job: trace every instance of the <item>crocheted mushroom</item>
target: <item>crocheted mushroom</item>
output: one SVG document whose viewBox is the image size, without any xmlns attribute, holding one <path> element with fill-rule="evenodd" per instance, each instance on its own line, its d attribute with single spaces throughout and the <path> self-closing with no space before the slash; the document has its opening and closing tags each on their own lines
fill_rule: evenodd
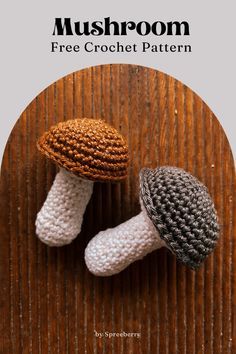
<svg viewBox="0 0 236 354">
<path fill-rule="evenodd" d="M 219 234 L 219 227 L 216 212 L 212 201 L 205 186 L 193 176 L 182 169 L 174 167 L 161 167 L 153 170 L 145 168 L 140 173 L 140 191 L 141 213 L 120 225 L 114 228 L 98 233 L 89 243 L 85 251 L 85 260 L 88 268 L 93 274 L 101 276 L 107 276 L 115 274 L 121 271 L 134 261 L 141 259 L 149 253 L 161 247 L 167 247 L 176 255 L 177 259 L 191 268 L 196 269 L 212 251 L 217 241 Z"/>
<path fill-rule="evenodd" d="M 80 232 L 84 213 L 92 193 L 94 181 L 119 181 L 123 179 L 127 176 L 128 161 L 128 149 L 124 138 L 112 127 L 100 119 L 94 119 L 84 118 L 62 122 L 53 127 L 38 140 L 37 145 L 40 152 L 53 161 L 60 167 L 59 173 L 57 174 L 51 189 L 45 202 L 36 219 L 36 232 L 41 241 L 50 246 L 62 246 L 71 242 Z"/>
</svg>

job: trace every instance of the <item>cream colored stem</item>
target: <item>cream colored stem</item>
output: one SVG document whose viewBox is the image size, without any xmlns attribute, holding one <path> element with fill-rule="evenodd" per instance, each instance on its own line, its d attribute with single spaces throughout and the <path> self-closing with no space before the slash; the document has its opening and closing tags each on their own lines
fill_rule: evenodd
<svg viewBox="0 0 236 354">
<path fill-rule="evenodd" d="M 85 251 L 85 261 L 88 268 L 93 274 L 100 276 L 109 276 L 120 272 L 133 262 L 142 258 L 149 253 L 165 245 L 165 242 L 160 237 L 156 229 L 148 217 L 145 211 L 141 211 L 143 212 L 120 225 L 112 229 L 108 229 L 105 231 L 99 232 L 89 243 Z"/>
<path fill-rule="evenodd" d="M 36 219 L 36 232 L 40 240 L 50 246 L 62 246 L 71 243 L 74 238 L 80 233 L 83 220 L 83 216 L 87 205 L 91 197 L 93 189 L 93 182 L 91 181 L 80 178 L 71 173 L 70 173 L 63 169 L 60 169 L 49 192 L 46 200 Z"/>
</svg>

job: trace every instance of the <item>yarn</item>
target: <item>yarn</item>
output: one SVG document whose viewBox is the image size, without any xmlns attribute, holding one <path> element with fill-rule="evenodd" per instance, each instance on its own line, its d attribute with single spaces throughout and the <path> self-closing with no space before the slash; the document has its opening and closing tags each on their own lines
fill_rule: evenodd
<svg viewBox="0 0 236 354">
<path fill-rule="evenodd" d="M 106 276 L 113 275 L 120 272 L 133 262 L 142 258 L 149 253 L 165 245 L 165 242 L 160 238 L 156 229 L 148 217 L 145 210 L 140 213 L 140 214 L 121 224 L 115 228 L 99 232 L 88 244 L 85 251 L 85 261 L 87 266 L 91 273 L 98 276 Z"/>
<path fill-rule="evenodd" d="M 41 241 L 50 246 L 62 246 L 71 243 L 74 238 L 80 233 L 84 212 L 93 190 L 93 182 L 83 179 L 72 174 L 63 169 L 60 169 L 49 192 L 46 200 L 36 219 L 36 233 Z"/>
<path fill-rule="evenodd" d="M 60 166 L 61 170 L 57 176 L 51 190 L 45 203 L 41 210 L 38 214 L 36 222 L 36 233 L 42 241 L 50 246 L 61 246 L 70 243 L 80 232 L 83 219 L 83 215 L 92 193 L 93 185 L 93 181 L 119 181 L 123 179 L 127 176 L 128 164 L 128 149 L 124 139 L 116 130 L 100 119 L 94 119 L 84 118 L 65 121 L 54 126 L 38 140 L 37 145 L 40 152 Z"/>
<path fill-rule="evenodd" d="M 205 186 L 193 176 L 181 169 L 174 167 L 162 167 L 154 170 L 148 169 L 141 170 L 140 175 L 140 200 L 142 211 L 139 215 L 112 229 L 108 229 L 97 234 L 89 243 L 85 251 L 85 261 L 90 271 L 95 275 L 106 276 L 118 273 L 130 264 L 156 249 L 164 246 L 171 250 L 176 256 L 178 260 L 192 268 L 196 269 L 213 249 L 219 236 L 219 227 L 216 212 L 212 201 Z"/>
<path fill-rule="evenodd" d="M 216 213 L 213 202 L 206 187 L 196 178 L 182 169 L 174 167 L 159 167 L 154 170 L 145 168 L 140 173 L 140 196 L 148 215 L 159 232 L 160 236 L 166 243 L 179 260 L 194 269 L 198 267 L 213 250 L 219 237 L 219 227 Z"/>
<path fill-rule="evenodd" d="M 39 139 L 37 145 L 38 149 L 47 157 L 55 162 L 60 166 L 77 175 L 95 181 L 119 181 L 126 178 L 128 166 L 128 148 L 122 135 L 118 133 L 116 129 L 107 124 L 102 119 L 94 119 L 84 118 L 65 121 L 54 126 Z"/>
</svg>

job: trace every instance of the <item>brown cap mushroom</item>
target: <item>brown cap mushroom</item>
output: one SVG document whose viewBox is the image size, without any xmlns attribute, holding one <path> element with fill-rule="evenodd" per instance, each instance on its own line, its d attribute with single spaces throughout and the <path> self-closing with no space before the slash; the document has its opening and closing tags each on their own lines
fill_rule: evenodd
<svg viewBox="0 0 236 354">
<path fill-rule="evenodd" d="M 81 177 L 96 181 L 118 181 L 123 179 L 127 176 L 128 158 L 128 149 L 125 141 L 122 135 L 118 133 L 116 129 L 112 127 L 100 119 L 83 118 L 62 122 L 54 126 L 39 139 L 37 144 L 38 148 L 44 155 L 52 160 L 65 169 Z"/>
<path fill-rule="evenodd" d="M 59 166 L 60 170 L 56 177 L 47 199 L 41 210 L 38 214 L 36 222 L 36 233 L 42 241 L 51 246 L 60 246 L 69 243 L 77 236 L 80 231 L 84 212 L 92 193 L 93 185 L 93 181 L 119 181 L 126 178 L 128 169 L 128 147 L 122 135 L 114 128 L 100 119 L 83 118 L 62 122 L 53 127 L 38 140 L 37 145 L 39 151 Z"/>
</svg>

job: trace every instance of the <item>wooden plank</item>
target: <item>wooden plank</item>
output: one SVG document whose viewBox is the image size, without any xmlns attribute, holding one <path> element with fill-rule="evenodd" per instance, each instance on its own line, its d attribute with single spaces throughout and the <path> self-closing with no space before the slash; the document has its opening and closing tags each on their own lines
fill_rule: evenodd
<svg viewBox="0 0 236 354">
<path fill-rule="evenodd" d="M 0 353 L 182 353 L 236 353 L 236 321 L 235 316 L 236 284 L 233 266 L 236 262 L 235 239 L 236 232 L 235 215 L 235 169 L 231 151 L 222 127 L 207 105 L 193 92 L 175 79 L 155 70 L 133 65 L 119 65 L 113 64 L 86 69 L 66 76 L 44 90 L 24 111 L 13 130 L 7 144 L 1 169 L 0 202 L 1 211 L 0 220 L 1 247 L 0 252 L 0 288 L 1 328 Z M 171 165 L 183 167 L 203 181 L 209 189 L 218 211 L 221 228 L 221 237 L 215 251 L 196 273 L 181 265 L 169 251 L 161 249 L 135 263 L 118 275 L 106 278 L 93 277 L 86 268 L 83 257 L 86 244 L 98 231 L 118 224 L 138 213 L 140 209 L 138 196 L 139 186 L 138 175 L 141 167 L 154 167 L 162 165 Z M 37 153 L 36 140 L 44 131 L 57 122 L 84 116 L 97 118 L 101 117 L 121 131 L 127 139 L 130 149 L 130 164 L 128 180 L 120 184 L 95 183 L 93 195 L 85 213 L 82 232 L 72 244 L 59 249 L 48 248 L 35 237 L 35 218 L 44 201 L 57 171 L 56 167 Z M 110 332 L 136 332 L 141 334 L 141 338 L 97 338 L 94 331 L 101 333 Z"/>
</svg>

